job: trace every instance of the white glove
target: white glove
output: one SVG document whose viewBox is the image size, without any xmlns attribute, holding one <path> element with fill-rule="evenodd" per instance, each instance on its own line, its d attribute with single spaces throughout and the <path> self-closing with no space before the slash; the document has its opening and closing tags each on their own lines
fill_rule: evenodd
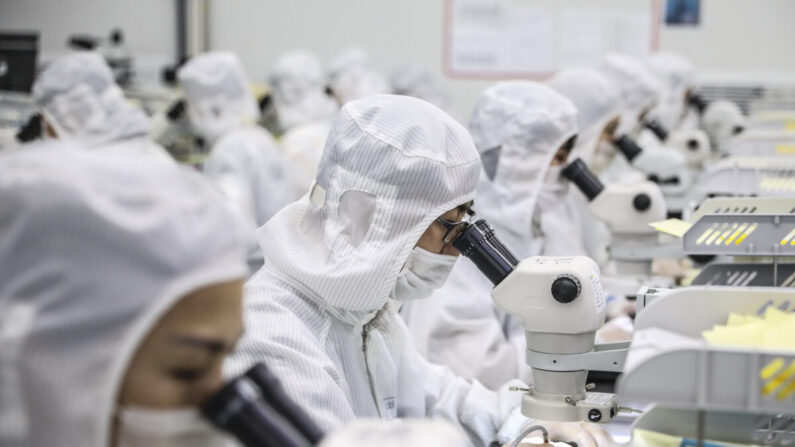
<svg viewBox="0 0 795 447">
<path fill-rule="evenodd" d="M 596 343 L 610 343 L 626 341 L 631 341 L 634 330 L 634 326 L 633 322 L 629 316 L 624 315 L 609 321 L 601 328 L 596 332 Z"/>
<path fill-rule="evenodd" d="M 549 438 L 553 441 L 576 442 L 579 447 L 610 447 L 618 445 L 610 434 L 598 425 L 584 422 L 535 422 L 543 426 L 549 431 Z"/>
<path fill-rule="evenodd" d="M 554 446 L 560 446 L 562 442 L 570 443 L 572 442 L 576 443 L 578 447 L 615 447 L 617 444 L 610 434 L 596 424 L 581 422 L 555 422 L 537 421 L 535 420 L 528 423 L 527 428 L 533 425 L 540 425 L 547 429 L 548 433 L 549 443 Z M 523 441 L 523 446 L 530 442 L 534 445 L 539 445 L 542 439 L 539 432 L 537 431 Z M 504 445 L 504 447 L 512 447 L 512 442 Z"/>
</svg>

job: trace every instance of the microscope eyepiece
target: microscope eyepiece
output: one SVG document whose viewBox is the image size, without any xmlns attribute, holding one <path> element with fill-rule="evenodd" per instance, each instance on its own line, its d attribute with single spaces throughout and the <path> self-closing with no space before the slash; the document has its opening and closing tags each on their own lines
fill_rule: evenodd
<svg viewBox="0 0 795 447">
<path fill-rule="evenodd" d="M 570 181 L 574 183 L 587 198 L 590 201 L 600 194 L 604 188 L 604 186 L 595 174 L 589 170 L 585 163 L 579 157 L 572 162 L 562 171 L 562 175 Z"/>
<path fill-rule="evenodd" d="M 645 123 L 645 127 L 651 131 L 661 142 L 665 142 L 668 138 L 669 134 L 668 130 L 657 120 L 650 120 Z"/>
<path fill-rule="evenodd" d="M 177 121 L 184 117 L 186 112 L 186 103 L 184 99 L 180 99 L 172 104 L 167 111 L 166 115 L 169 120 L 173 122 Z"/>
<path fill-rule="evenodd" d="M 20 142 L 23 143 L 29 142 L 42 137 L 43 133 L 43 116 L 39 113 L 34 113 L 28 120 L 18 131 L 15 138 Z"/>
<path fill-rule="evenodd" d="M 250 369 L 245 376 L 253 381 L 259 388 L 264 399 L 279 413 L 289 422 L 302 433 L 303 436 L 314 445 L 319 443 L 324 436 L 324 432 L 320 428 L 308 415 L 305 411 L 296 404 L 287 394 L 278 378 L 265 364 L 260 363 Z"/>
<path fill-rule="evenodd" d="M 698 94 L 691 94 L 688 98 L 688 104 L 696 109 L 699 114 L 703 114 L 708 105 L 708 101 L 702 96 Z"/>
<path fill-rule="evenodd" d="M 201 406 L 201 413 L 218 428 L 233 435 L 246 447 L 307 447 L 318 444 L 324 433 L 308 417 L 284 392 L 278 380 L 263 364 L 257 364 L 244 375 L 230 381 Z"/>
<path fill-rule="evenodd" d="M 614 141 L 616 148 L 624 155 L 628 162 L 632 162 L 637 156 L 643 152 L 643 149 L 635 143 L 632 139 L 625 135 L 622 135 Z"/>
<path fill-rule="evenodd" d="M 452 241 L 452 245 L 463 255 L 469 258 L 488 279 L 496 286 L 511 273 L 518 263 L 517 259 L 497 238 L 493 230 L 486 221 L 481 219 L 474 223 L 469 225 Z"/>
</svg>

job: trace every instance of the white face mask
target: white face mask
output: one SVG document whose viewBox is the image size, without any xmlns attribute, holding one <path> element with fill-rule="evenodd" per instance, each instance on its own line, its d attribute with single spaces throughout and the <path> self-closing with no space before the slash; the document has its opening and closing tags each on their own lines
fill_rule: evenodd
<svg viewBox="0 0 795 447">
<path fill-rule="evenodd" d="M 419 247 L 414 247 L 411 252 L 403 268 L 397 277 L 397 281 L 390 297 L 399 302 L 427 298 L 436 290 L 442 287 L 445 283 L 458 257 L 456 256 L 432 253 Z"/>
<path fill-rule="evenodd" d="M 549 167 L 542 184 L 537 199 L 537 206 L 542 210 L 546 210 L 558 205 L 563 201 L 568 193 L 569 181 L 564 177 L 561 174 L 565 166 L 559 165 Z"/>
<path fill-rule="evenodd" d="M 223 447 L 229 444 L 228 439 L 209 424 L 200 414 L 196 408 L 189 408 L 173 410 L 156 410 L 139 408 L 121 407 L 118 413 L 118 447 Z"/>
</svg>

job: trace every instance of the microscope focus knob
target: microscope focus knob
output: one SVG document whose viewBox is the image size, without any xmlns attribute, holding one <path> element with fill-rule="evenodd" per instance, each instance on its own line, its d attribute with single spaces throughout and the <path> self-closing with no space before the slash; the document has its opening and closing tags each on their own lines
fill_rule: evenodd
<svg viewBox="0 0 795 447">
<path fill-rule="evenodd" d="M 570 303 L 578 297 L 581 291 L 581 286 L 579 281 L 576 277 L 569 275 L 561 275 L 554 280 L 551 287 L 551 292 L 554 299 L 559 302 L 565 304 Z"/>
<path fill-rule="evenodd" d="M 641 211 L 645 211 L 651 207 L 651 199 L 648 195 L 644 193 L 640 193 L 633 198 L 633 206 L 636 210 Z"/>
</svg>

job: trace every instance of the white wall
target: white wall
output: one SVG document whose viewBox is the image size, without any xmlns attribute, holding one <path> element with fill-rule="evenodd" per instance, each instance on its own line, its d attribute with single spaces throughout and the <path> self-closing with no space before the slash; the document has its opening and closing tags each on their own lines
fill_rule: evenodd
<svg viewBox="0 0 795 447">
<path fill-rule="evenodd" d="M 752 71 L 795 72 L 795 56 L 790 46 L 795 40 L 795 27 L 792 22 L 795 17 L 795 1 L 789 0 L 702 0 L 702 11 L 701 26 L 693 28 L 671 27 L 663 28 L 661 34 L 661 47 L 679 52 L 697 63 L 699 68 L 711 71 L 745 72 Z"/>
<path fill-rule="evenodd" d="M 416 62 L 428 66 L 442 77 L 442 44 L 443 0 L 341 0 L 327 1 L 293 0 L 289 1 L 225 0 L 211 4 L 211 45 L 215 48 L 233 49 L 239 53 L 254 79 L 264 80 L 268 67 L 283 51 L 294 48 L 306 48 L 314 50 L 326 62 L 348 45 L 358 45 L 368 50 L 377 66 L 387 72 L 407 62 Z M 489 83 L 483 82 L 451 80 L 448 84 L 463 117 L 468 116 L 468 111 L 477 96 Z"/>
<path fill-rule="evenodd" d="M 443 0 L 210 0 L 209 41 L 212 48 L 230 49 L 240 54 L 254 80 L 263 80 L 269 66 L 280 53 L 291 48 L 310 48 L 327 60 L 347 45 L 358 44 L 368 49 L 378 67 L 387 71 L 405 62 L 414 61 L 425 64 L 442 76 L 442 44 Z M 660 43 L 662 48 L 677 51 L 692 59 L 703 72 L 722 76 L 771 75 L 795 80 L 795 61 L 789 44 L 795 41 L 795 28 L 790 23 L 795 16 L 795 0 L 702 0 L 702 25 L 695 28 L 661 28 Z M 125 30 L 129 44 L 143 66 L 156 66 L 171 62 L 175 51 L 174 2 L 170 0 L 0 0 L 0 29 L 29 29 L 41 31 L 44 57 L 64 50 L 67 36 L 78 31 L 105 35 L 115 25 Z M 448 85 L 458 103 L 463 116 L 467 116 L 478 95 L 490 82 L 463 80 L 449 80 Z"/>
<path fill-rule="evenodd" d="M 335 0 L 331 1 L 293 0 L 288 1 L 236 0 L 213 1 L 211 9 L 211 45 L 216 48 L 232 49 L 240 54 L 254 78 L 262 80 L 270 64 L 281 52 L 291 48 L 311 48 L 327 61 L 345 45 L 358 44 L 370 51 L 377 66 L 387 71 L 407 61 L 415 61 L 425 64 L 443 76 L 442 64 L 443 0 Z M 660 49 L 677 51 L 689 58 L 711 79 L 718 77 L 759 77 L 795 80 L 795 61 L 789 44 L 795 41 L 795 27 L 790 24 L 795 15 L 795 0 L 702 0 L 702 25 L 690 28 L 661 26 Z M 446 80 L 458 104 L 461 116 L 467 117 L 479 93 L 491 82 L 467 80 Z"/>
</svg>

